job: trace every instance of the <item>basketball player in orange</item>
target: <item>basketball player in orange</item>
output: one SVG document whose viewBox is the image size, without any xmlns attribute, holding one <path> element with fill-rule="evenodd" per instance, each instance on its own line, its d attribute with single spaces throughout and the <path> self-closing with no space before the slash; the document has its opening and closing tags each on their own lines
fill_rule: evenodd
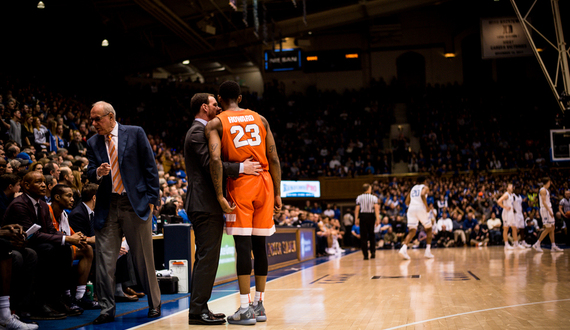
<svg viewBox="0 0 570 330">
<path fill-rule="evenodd" d="M 267 320 L 263 303 L 268 267 L 266 248 L 266 237 L 272 235 L 275 231 L 272 212 L 279 212 L 282 205 L 280 195 L 281 169 L 274 139 L 267 120 L 256 112 L 238 107 L 242 99 L 239 85 L 231 80 L 220 84 L 218 99 L 219 103 L 224 111 L 206 125 L 205 134 L 209 142 L 210 160 L 210 170 L 218 201 L 226 214 L 226 232 L 234 236 L 237 258 L 237 272 L 240 291 L 240 307 L 235 314 L 227 318 L 229 324 L 253 325 L 257 322 L 263 322 Z M 237 179 L 228 178 L 226 186 L 227 190 L 227 200 L 224 196 L 222 160 L 230 162 L 242 162 L 251 157 L 261 165 L 263 170 L 259 176 L 240 175 Z M 251 252 L 254 256 L 254 266 L 256 293 L 252 303 L 250 296 Z"/>
</svg>

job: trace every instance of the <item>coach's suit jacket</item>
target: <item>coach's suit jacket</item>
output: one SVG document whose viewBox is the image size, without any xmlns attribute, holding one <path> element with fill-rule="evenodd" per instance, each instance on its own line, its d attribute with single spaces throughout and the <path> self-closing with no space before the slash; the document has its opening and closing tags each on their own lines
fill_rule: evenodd
<svg viewBox="0 0 570 330">
<path fill-rule="evenodd" d="M 210 158 L 207 139 L 204 134 L 205 126 L 195 119 L 186 135 L 184 155 L 188 179 L 186 211 L 190 217 L 191 212 L 203 212 L 213 214 L 222 214 L 222 210 L 217 199 L 210 173 Z M 239 177 L 239 163 L 233 163 L 223 162 L 223 166 L 224 176 L 235 178 Z"/>
<path fill-rule="evenodd" d="M 159 197 L 159 185 L 158 172 L 151 147 L 144 131 L 141 127 L 122 125 L 118 123 L 118 138 L 117 153 L 121 177 L 130 202 L 136 214 L 143 220 L 148 220 L 150 213 L 149 204 L 157 205 Z M 87 174 L 90 181 L 99 183 L 99 188 L 97 192 L 97 201 L 95 209 L 94 222 L 95 229 L 101 229 L 109 212 L 112 184 L 111 175 L 107 175 L 98 180 L 96 170 L 104 162 L 110 163 L 106 145 L 105 136 L 97 134 L 91 137 L 87 142 L 87 157 L 89 161 Z"/>
<path fill-rule="evenodd" d="M 31 246 L 44 243 L 50 243 L 56 245 L 61 245 L 63 233 L 57 231 L 53 225 L 49 209 L 49 205 L 40 199 L 39 201 L 41 208 L 39 215 L 36 215 L 35 207 L 29 197 L 24 193 L 14 199 L 7 209 L 5 213 L 2 225 L 11 224 L 20 224 L 26 232 L 33 224 L 37 224 L 41 226 L 41 229 L 36 232 L 32 237 L 29 242 Z"/>
<path fill-rule="evenodd" d="M 191 280 L 191 293 L 189 314 L 198 315 L 210 312 L 207 303 L 210 298 L 219 260 L 224 221 L 221 208 L 217 199 L 210 173 L 210 158 L 207 139 L 204 134 L 205 125 L 195 119 L 186 135 L 184 149 L 185 161 L 188 178 L 187 200 L 186 209 L 194 230 L 196 247 L 195 258 Z M 224 174 L 233 177 L 239 177 L 239 163 L 223 163 Z"/>
<path fill-rule="evenodd" d="M 79 202 L 77 206 L 70 213 L 68 218 L 70 226 L 76 232 L 81 232 L 88 237 L 92 237 L 96 235 L 91 229 L 89 221 L 89 214 L 87 209 L 83 202 Z"/>
</svg>

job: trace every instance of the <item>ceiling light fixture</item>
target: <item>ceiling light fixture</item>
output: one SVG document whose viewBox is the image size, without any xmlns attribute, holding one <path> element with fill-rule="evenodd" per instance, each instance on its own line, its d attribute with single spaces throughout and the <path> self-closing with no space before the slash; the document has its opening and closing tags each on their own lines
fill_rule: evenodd
<svg viewBox="0 0 570 330">
<path fill-rule="evenodd" d="M 107 39 L 104 39 L 102 42 L 101 46 L 104 47 L 108 47 L 109 45 L 109 43 Z"/>
<path fill-rule="evenodd" d="M 190 64 L 190 60 L 185 60 L 181 63 L 185 65 L 186 65 Z"/>
<path fill-rule="evenodd" d="M 455 58 L 456 56 L 456 54 L 454 53 L 444 53 L 444 57 L 447 58 Z"/>
<path fill-rule="evenodd" d="M 43 1 L 39 1 L 37 5 L 37 8 L 40 9 L 45 9 L 45 3 L 44 5 Z"/>
</svg>

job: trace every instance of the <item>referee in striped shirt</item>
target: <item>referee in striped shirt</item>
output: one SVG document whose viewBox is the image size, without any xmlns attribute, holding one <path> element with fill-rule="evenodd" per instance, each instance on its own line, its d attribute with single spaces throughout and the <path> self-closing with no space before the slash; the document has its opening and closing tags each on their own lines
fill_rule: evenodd
<svg viewBox="0 0 570 330">
<path fill-rule="evenodd" d="M 364 260 L 368 260 L 368 249 L 370 249 L 370 257 L 374 260 L 376 245 L 374 231 L 374 227 L 375 221 L 380 221 L 379 210 L 379 201 L 377 197 L 371 194 L 372 188 L 370 184 L 364 184 L 363 189 L 364 193 L 360 195 L 356 198 L 355 219 L 355 225 L 360 226 L 361 242 L 361 249 L 364 256 Z"/>
</svg>

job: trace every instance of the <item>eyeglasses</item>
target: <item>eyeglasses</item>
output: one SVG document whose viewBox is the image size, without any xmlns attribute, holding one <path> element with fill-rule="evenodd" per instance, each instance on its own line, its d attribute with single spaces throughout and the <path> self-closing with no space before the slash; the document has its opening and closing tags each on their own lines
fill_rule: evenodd
<svg viewBox="0 0 570 330">
<path fill-rule="evenodd" d="M 112 113 L 108 113 L 102 116 L 93 117 L 92 116 L 91 121 L 96 122 L 102 121 L 101 120 L 102 118 L 111 114 Z"/>
</svg>

